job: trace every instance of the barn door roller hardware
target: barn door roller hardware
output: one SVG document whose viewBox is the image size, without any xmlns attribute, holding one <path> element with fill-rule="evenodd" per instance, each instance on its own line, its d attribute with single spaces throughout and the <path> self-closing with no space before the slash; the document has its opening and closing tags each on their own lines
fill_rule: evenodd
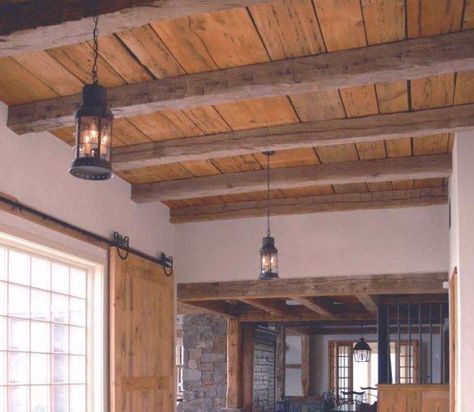
<svg viewBox="0 0 474 412">
<path fill-rule="evenodd" d="M 118 252 L 119 257 L 123 260 L 127 259 L 130 252 L 136 255 L 159 264 L 163 267 L 166 276 L 171 276 L 173 273 L 173 256 L 168 256 L 163 252 L 161 252 L 159 257 L 157 258 L 147 255 L 139 251 L 130 248 L 130 241 L 129 236 L 124 236 L 118 232 L 114 232 L 113 239 L 111 245 L 116 247 Z"/>
<path fill-rule="evenodd" d="M 89 231 L 38 210 L 19 201 L 16 198 L 0 193 L 0 210 L 2 210 L 41 225 L 47 228 L 92 244 L 106 250 L 111 246 L 117 246 L 115 238 L 115 233 L 113 239 L 108 238 Z M 152 256 L 138 250 L 129 247 L 128 242 L 126 246 L 124 242 L 119 248 L 133 254 L 162 266 L 166 275 L 170 277 L 173 273 L 173 258 L 162 252 L 159 257 Z M 122 235 L 117 233 L 118 237 Z"/>
</svg>

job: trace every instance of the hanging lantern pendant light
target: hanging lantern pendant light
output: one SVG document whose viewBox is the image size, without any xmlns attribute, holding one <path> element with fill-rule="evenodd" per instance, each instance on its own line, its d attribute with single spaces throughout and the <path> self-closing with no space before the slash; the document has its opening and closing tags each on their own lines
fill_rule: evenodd
<svg viewBox="0 0 474 412">
<path fill-rule="evenodd" d="M 363 336 L 363 326 L 361 323 L 361 336 L 360 340 L 356 343 L 353 349 L 353 354 L 355 363 L 356 362 L 366 362 L 366 363 L 370 361 L 371 353 L 371 349 L 370 345 L 366 342 Z"/>
<path fill-rule="evenodd" d="M 75 159 L 69 171 L 73 176 L 87 180 L 106 180 L 111 178 L 113 174 L 111 163 L 111 150 L 113 115 L 108 108 L 107 101 L 107 90 L 102 86 L 98 84 L 97 62 L 98 58 L 98 17 L 94 17 L 93 46 L 92 84 L 88 84 L 83 87 L 81 105 L 79 109 L 76 113 L 76 136 Z"/>
<path fill-rule="evenodd" d="M 262 247 L 260 250 L 261 268 L 259 278 L 261 280 L 269 280 L 278 278 L 278 251 L 275 246 L 275 241 L 274 237 L 271 237 L 270 224 L 270 216 L 271 212 L 270 205 L 270 157 L 275 153 L 272 151 L 267 151 L 262 153 L 267 157 L 267 233 L 262 242 Z"/>
</svg>

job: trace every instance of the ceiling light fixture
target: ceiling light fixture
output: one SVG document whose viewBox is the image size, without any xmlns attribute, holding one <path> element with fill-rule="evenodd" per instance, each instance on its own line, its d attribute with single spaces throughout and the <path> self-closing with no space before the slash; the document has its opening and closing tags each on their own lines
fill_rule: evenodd
<svg viewBox="0 0 474 412">
<path fill-rule="evenodd" d="M 371 353 L 371 349 L 370 345 L 366 342 L 363 336 L 363 326 L 361 323 L 361 336 L 360 340 L 356 343 L 353 349 L 353 354 L 355 363 L 356 362 L 366 362 L 366 363 L 370 361 Z"/>
<path fill-rule="evenodd" d="M 111 150 L 113 115 L 109 109 L 107 103 L 107 92 L 106 88 L 98 84 L 98 56 L 99 52 L 98 37 L 98 14 L 94 18 L 93 43 L 93 62 L 91 75 L 92 79 L 92 84 L 85 84 L 82 90 L 82 98 L 81 105 L 76 114 L 76 137 L 75 158 L 69 171 L 73 176 L 86 180 L 105 180 L 110 179 L 113 175 L 111 163 Z"/>
<path fill-rule="evenodd" d="M 269 280 L 278 278 L 278 251 L 275 246 L 275 241 L 274 237 L 271 237 L 270 224 L 271 207 L 270 196 L 270 157 L 275 153 L 272 151 L 267 151 L 262 153 L 267 157 L 267 233 L 262 242 L 262 247 L 260 250 L 261 266 L 259 278 L 261 280 Z"/>
</svg>

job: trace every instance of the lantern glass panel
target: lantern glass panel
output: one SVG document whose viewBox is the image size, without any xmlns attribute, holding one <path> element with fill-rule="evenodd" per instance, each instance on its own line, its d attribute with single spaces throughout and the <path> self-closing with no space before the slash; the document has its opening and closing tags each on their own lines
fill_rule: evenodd
<svg viewBox="0 0 474 412">
<path fill-rule="evenodd" d="M 367 342 L 362 338 L 361 338 L 358 343 L 354 346 L 353 351 L 354 361 L 357 362 L 368 362 L 370 361 L 371 353 L 371 349 Z"/>
<path fill-rule="evenodd" d="M 80 116 L 77 121 L 77 140 L 79 157 L 95 157 L 99 155 L 99 130 L 100 118 L 96 116 Z"/>
<path fill-rule="evenodd" d="M 113 121 L 112 115 L 108 115 L 102 119 L 101 128 L 100 145 L 100 154 L 101 158 L 105 160 L 110 161 L 111 145 L 112 127 Z"/>
<path fill-rule="evenodd" d="M 263 251 L 262 250 L 261 259 L 261 272 L 264 273 L 278 273 L 278 257 L 277 252 Z"/>
</svg>

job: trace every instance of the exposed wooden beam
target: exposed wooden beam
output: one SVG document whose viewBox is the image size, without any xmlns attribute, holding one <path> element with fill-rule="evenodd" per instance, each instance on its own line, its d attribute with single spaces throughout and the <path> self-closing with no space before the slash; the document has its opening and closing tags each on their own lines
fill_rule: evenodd
<svg viewBox="0 0 474 412">
<path fill-rule="evenodd" d="M 418 156 L 399 158 L 389 158 L 369 160 L 322 164 L 311 166 L 288 167 L 275 169 L 271 172 L 272 189 L 284 189 L 314 185 L 385 182 L 395 180 L 450 177 L 452 168 L 451 153 L 442 155 Z M 266 170 L 234 173 L 142 184 L 132 186 L 132 200 L 139 203 L 161 200 L 181 199 L 232 194 L 266 190 Z"/>
<path fill-rule="evenodd" d="M 116 87 L 109 89 L 109 104 L 117 117 L 126 117 L 166 110 L 174 110 L 197 106 L 206 106 L 240 100 L 303 93 L 319 90 L 336 89 L 372 83 L 419 78 L 433 75 L 474 69 L 474 30 L 402 41 L 362 48 L 238 67 L 211 72 L 193 74 Z M 74 113 L 80 100 L 79 94 L 10 107 L 8 124 L 11 129 L 20 134 L 32 131 L 50 130 L 72 125 L 74 121 Z"/>
<path fill-rule="evenodd" d="M 328 327 L 321 327 L 317 326 L 309 329 L 310 334 L 315 335 L 349 335 L 347 334 L 360 335 L 360 326 L 350 326 Z M 364 335 L 375 334 L 377 333 L 377 326 L 368 326 L 364 325 Z M 418 333 L 419 329 L 418 325 L 411 325 L 411 333 L 416 334 Z M 403 334 L 408 333 L 409 329 L 407 326 L 401 326 L 399 331 Z M 430 333 L 430 326 L 422 326 L 422 333 Z M 433 333 L 439 333 L 439 325 L 433 325 Z M 397 326 L 391 326 L 391 333 L 398 333 L 398 329 Z"/>
<path fill-rule="evenodd" d="M 271 301 L 264 299 L 241 299 L 242 302 L 246 304 L 261 310 L 275 316 L 282 316 L 285 314 L 285 310 L 284 306 L 278 302 Z"/>
<path fill-rule="evenodd" d="M 385 304 L 390 304 L 394 305 L 399 304 L 403 305 L 410 304 L 415 305 L 415 304 L 438 303 L 448 303 L 448 295 L 446 292 L 445 294 L 435 295 L 385 295 L 387 296 L 382 295 L 377 297 L 378 301 Z"/>
<path fill-rule="evenodd" d="M 235 7 L 243 7 L 264 2 L 269 0 L 129 0 L 125 1 L 111 0 L 103 0 L 97 1 L 97 10 L 91 0 L 50 0 L 30 1 L 3 4 L 0 8 L 0 57 L 78 43 L 91 39 L 92 18 L 97 12 L 100 16 L 100 35 L 106 35 L 127 30 L 156 21 L 172 19 L 195 14 L 214 12 Z"/>
<path fill-rule="evenodd" d="M 306 327 L 290 326 L 286 328 L 286 335 L 289 336 L 303 336 L 311 334 L 311 329 L 307 327 Z"/>
<path fill-rule="evenodd" d="M 186 314 L 193 314 L 204 313 L 216 315 L 225 317 L 229 319 L 235 319 L 237 318 L 234 314 L 229 311 L 225 302 L 217 301 L 204 301 L 200 302 L 179 302 L 178 307 L 179 313 Z"/>
<path fill-rule="evenodd" d="M 267 312 L 257 311 L 251 311 L 239 314 L 238 317 L 241 322 L 259 323 L 268 322 L 301 322 L 322 321 L 339 320 L 349 322 L 354 322 L 374 320 L 373 316 L 364 311 L 357 312 L 353 311 L 349 313 L 338 315 L 331 315 L 325 316 L 317 314 L 305 308 L 289 307 L 281 315 L 271 314 Z"/>
<path fill-rule="evenodd" d="M 178 300 L 182 302 L 188 302 L 208 300 L 227 300 L 285 298 L 289 296 L 300 296 L 304 297 L 323 296 L 353 295 L 366 293 L 371 295 L 388 294 L 443 294 L 448 292 L 443 288 L 443 282 L 448 280 L 448 272 L 437 272 L 435 273 L 398 274 L 346 276 L 337 276 L 302 278 L 275 279 L 270 282 L 258 280 L 252 280 L 221 282 L 197 283 L 185 283 L 178 284 Z"/>
<path fill-rule="evenodd" d="M 430 188 L 414 189 L 359 193 L 352 193 L 277 199 L 272 199 L 272 215 L 282 215 L 354 210 L 365 209 L 378 209 L 448 204 L 448 192 L 447 187 Z M 266 216 L 267 207 L 266 201 L 251 201 L 201 206 L 188 206 L 170 209 L 170 222 L 179 223 L 237 218 Z"/>
<path fill-rule="evenodd" d="M 315 297 L 311 298 L 292 296 L 291 299 L 294 300 L 310 310 L 320 315 L 325 316 L 332 315 L 329 305 L 320 298 Z"/>
<path fill-rule="evenodd" d="M 370 314 L 375 315 L 377 314 L 377 304 L 374 298 L 368 294 L 358 294 L 356 296 L 365 308 Z"/>
<path fill-rule="evenodd" d="M 182 139 L 164 140 L 155 142 L 115 148 L 113 152 L 114 170 L 118 171 L 172 163 L 216 158 L 261 152 L 265 150 L 280 150 L 341 144 L 368 142 L 393 139 L 405 136 L 411 137 L 459 131 L 474 127 L 474 104 L 469 104 L 412 112 L 405 112 L 354 118 L 317 121 L 239 131 Z"/>
</svg>

